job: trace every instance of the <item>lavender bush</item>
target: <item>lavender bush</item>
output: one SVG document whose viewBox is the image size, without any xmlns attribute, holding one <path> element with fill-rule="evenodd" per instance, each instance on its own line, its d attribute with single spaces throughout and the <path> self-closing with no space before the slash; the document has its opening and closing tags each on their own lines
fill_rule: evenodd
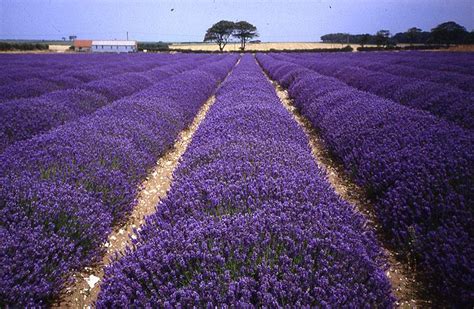
<svg viewBox="0 0 474 309">
<path fill-rule="evenodd" d="M 343 163 L 348 173 L 352 175 L 359 184 L 366 188 L 369 197 L 375 201 L 377 215 L 392 243 L 401 254 L 415 261 L 422 271 L 426 280 L 426 286 L 435 294 L 452 304 L 463 305 L 473 304 L 474 298 L 474 263 L 472 258 L 474 254 L 473 229 L 474 223 L 472 205 L 474 198 L 473 181 L 474 169 L 474 141 L 472 133 L 422 111 L 411 109 L 365 92 L 359 91 L 334 78 L 324 76 L 297 65 L 275 59 L 259 53 L 258 59 L 270 76 L 289 88 L 289 93 L 294 99 L 296 105 L 319 131 L 328 147 Z"/>
<path fill-rule="evenodd" d="M 44 93 L 53 91 L 59 89 L 59 86 L 55 83 L 36 78 L 32 78 L 27 80 L 11 84 L 0 86 L 0 103 L 13 99 L 31 97 L 38 96 Z"/>
<path fill-rule="evenodd" d="M 59 89 L 66 89 L 74 87 L 79 87 L 82 83 L 102 79 L 107 80 L 112 77 L 117 80 L 121 74 L 136 72 L 142 72 L 153 69 L 155 67 L 172 63 L 177 60 L 165 55 L 155 58 L 144 55 L 134 55 L 135 57 L 124 58 L 116 55 L 103 55 L 99 57 L 92 55 L 73 56 L 69 55 L 46 55 L 40 60 L 22 55 L 14 55 L 10 57 L 3 55 L 0 58 L 0 64 L 4 58 L 25 59 L 23 66 L 11 59 L 2 68 L 0 83 L 0 103 L 15 99 L 24 98 L 32 98 Z"/>
<path fill-rule="evenodd" d="M 434 83 L 413 78 L 403 77 L 385 73 L 372 71 L 352 65 L 341 65 L 336 62 L 327 61 L 313 57 L 306 58 L 301 56 L 280 56 L 280 59 L 289 60 L 302 65 L 324 75 L 335 77 L 351 86 L 361 90 L 366 91 L 416 109 L 426 110 L 434 115 L 453 122 L 457 124 L 470 129 L 474 129 L 474 93 L 470 92 L 466 92 L 450 86 Z"/>
<path fill-rule="evenodd" d="M 97 308 L 122 307 L 247 307 L 251 306 L 274 307 L 286 306 L 355 307 L 360 306 L 391 307 L 393 302 L 380 251 L 373 234 L 365 225 L 364 218 L 355 212 L 350 205 L 339 199 L 325 179 L 312 157 L 306 136 L 279 101 L 272 86 L 266 79 L 252 56 L 246 55 L 217 93 L 217 100 L 200 126 L 174 175 L 173 186 L 166 199 L 157 206 L 157 212 L 148 219 L 132 249 L 127 254 L 107 269 L 97 304 Z"/>
<path fill-rule="evenodd" d="M 325 63 L 333 65 L 339 68 L 345 66 L 352 66 L 361 67 L 369 70 L 381 72 L 399 76 L 411 78 L 438 83 L 444 86 L 450 85 L 466 91 L 474 92 L 474 76 L 459 72 L 453 72 L 437 70 L 437 66 L 442 65 L 447 63 L 444 55 L 434 57 L 426 56 L 421 57 L 416 53 L 370 53 L 370 55 L 360 53 L 358 54 L 330 55 L 328 56 L 320 55 L 316 56 L 308 54 L 304 54 L 303 58 L 318 60 L 324 60 Z M 462 67 L 464 69 L 470 68 L 474 71 L 474 66 L 468 64 L 473 62 L 472 54 L 465 57 L 455 56 L 449 56 L 447 60 L 455 59 L 463 62 Z M 417 67 L 417 64 L 426 62 L 427 58 L 429 59 L 430 69 Z"/>
<path fill-rule="evenodd" d="M 0 152 L 13 143 L 18 141 L 27 139 L 37 134 L 42 133 L 67 122 L 91 113 L 114 100 L 133 94 L 166 78 L 197 66 L 207 59 L 202 57 L 186 56 L 188 57 L 179 57 L 179 62 L 173 61 L 170 65 L 165 65 L 140 73 L 127 73 L 88 83 L 76 89 L 68 89 L 45 94 L 40 97 L 10 101 L 0 104 Z"/>
<path fill-rule="evenodd" d="M 424 69 L 416 68 L 406 65 L 400 65 L 396 64 L 392 65 L 384 63 L 374 63 L 367 60 L 357 62 L 356 65 L 370 70 L 383 72 L 386 73 L 403 77 L 414 78 L 425 81 L 437 83 L 443 85 L 450 85 L 469 92 L 474 92 L 474 76 L 471 76 L 454 72 L 449 72 L 435 71 Z"/>
<path fill-rule="evenodd" d="M 90 263 L 101 256 L 102 250 L 100 245 L 105 241 L 111 227 L 122 220 L 135 204 L 135 196 L 148 170 L 173 143 L 178 133 L 190 123 L 201 105 L 214 90 L 217 84 L 226 74 L 215 76 L 212 61 L 218 61 L 228 72 L 236 60 L 235 56 L 213 56 L 210 65 L 204 64 L 197 69 L 184 72 L 144 90 L 148 95 L 138 94 L 115 102 L 90 115 L 52 130 L 48 133 L 12 145 L 0 157 L 0 240 L 0 304 L 33 305 L 46 305 L 57 297 L 71 272 Z"/>
</svg>

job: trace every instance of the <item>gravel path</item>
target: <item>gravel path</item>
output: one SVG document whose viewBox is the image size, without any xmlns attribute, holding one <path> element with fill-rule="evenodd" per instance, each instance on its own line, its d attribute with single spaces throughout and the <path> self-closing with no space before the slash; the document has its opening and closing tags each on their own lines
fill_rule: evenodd
<svg viewBox="0 0 474 309">
<path fill-rule="evenodd" d="M 366 197 L 364 190 L 352 181 L 348 174 L 344 170 L 342 164 L 337 161 L 325 146 L 323 141 L 318 133 L 312 126 L 309 120 L 299 113 L 288 94 L 287 90 L 280 86 L 277 82 L 272 80 L 265 74 L 270 81 L 274 86 L 277 94 L 285 108 L 289 111 L 308 137 L 310 147 L 316 162 L 321 169 L 325 171 L 329 182 L 340 197 L 354 206 L 355 210 L 362 214 L 366 217 L 369 228 L 375 231 L 384 252 L 387 258 L 388 267 L 386 274 L 390 281 L 392 286 L 393 293 L 397 299 L 396 305 L 405 308 L 422 307 L 430 305 L 430 301 L 424 299 L 417 294 L 418 287 L 413 267 L 400 259 L 388 246 L 384 238 L 381 227 L 377 222 L 373 205 Z"/>
<path fill-rule="evenodd" d="M 127 249 L 132 247 L 133 240 L 136 239 L 136 233 L 145 223 L 146 217 L 154 213 L 158 204 L 167 194 L 171 186 L 173 173 L 179 163 L 181 157 L 186 150 L 192 139 L 192 137 L 205 117 L 208 111 L 215 101 L 215 95 L 213 95 L 203 104 L 190 126 L 181 132 L 172 148 L 167 151 L 162 157 L 158 159 L 156 165 L 143 183 L 137 197 L 137 204 L 128 218 L 126 222 L 116 229 L 109 235 L 108 240 L 104 245 L 106 252 L 101 262 L 84 268 L 82 272 L 72 275 L 74 283 L 64 289 L 63 295 L 54 308 L 62 308 L 66 307 L 79 308 L 88 308 L 95 307 L 95 302 L 100 291 L 100 284 L 104 274 L 104 269 L 116 259 L 124 255 Z M 234 66 L 236 67 L 240 61 L 240 58 Z M 227 77 L 232 73 L 232 69 L 228 74 Z M 216 92 L 219 87 L 220 85 L 216 87 Z"/>
</svg>

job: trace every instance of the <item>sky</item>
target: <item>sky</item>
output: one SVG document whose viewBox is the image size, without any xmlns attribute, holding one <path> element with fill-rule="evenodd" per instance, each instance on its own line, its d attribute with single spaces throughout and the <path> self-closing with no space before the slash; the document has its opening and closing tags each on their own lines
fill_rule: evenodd
<svg viewBox="0 0 474 309">
<path fill-rule="evenodd" d="M 214 23 L 222 19 L 234 21 L 245 20 L 255 25 L 260 35 L 260 40 L 267 42 L 309 42 L 320 41 L 321 35 L 338 32 L 353 33 L 373 33 L 381 29 L 388 29 L 394 34 L 415 26 L 428 31 L 440 23 L 452 20 L 464 26 L 470 31 L 474 29 L 474 0 L 304 0 L 288 1 L 276 0 L 258 1 L 236 0 L 63 0 L 0 0 L 0 39 L 58 39 L 76 34 L 78 38 L 99 39 L 125 39 L 128 30 L 130 39 L 145 41 L 188 42 L 198 42 L 202 40 L 207 29 Z"/>
</svg>

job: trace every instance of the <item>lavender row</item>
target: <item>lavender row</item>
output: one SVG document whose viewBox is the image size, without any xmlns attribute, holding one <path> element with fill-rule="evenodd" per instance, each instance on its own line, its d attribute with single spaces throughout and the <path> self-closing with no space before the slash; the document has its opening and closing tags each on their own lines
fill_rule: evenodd
<svg viewBox="0 0 474 309">
<path fill-rule="evenodd" d="M 111 102 L 116 100 L 122 97 L 130 95 L 149 86 L 153 83 L 157 82 L 168 76 L 174 72 L 175 74 L 190 68 L 193 65 L 197 65 L 203 61 L 209 59 L 209 55 L 202 55 L 184 56 L 180 55 L 168 62 L 170 64 L 163 66 L 161 60 L 158 64 L 158 68 L 156 62 L 153 66 L 149 65 L 145 71 L 139 72 L 129 72 L 106 78 L 95 80 L 82 85 L 77 88 L 95 92 L 104 96 Z M 161 55 L 156 58 L 161 59 Z"/>
<path fill-rule="evenodd" d="M 106 79 L 119 74 L 130 72 L 131 68 L 126 70 L 122 68 L 113 69 L 109 70 L 105 70 L 99 66 L 94 68 L 87 69 L 87 71 L 65 71 L 61 70 L 44 72 L 35 76 L 21 81 L 15 81 L 2 86 L 0 86 L 0 103 L 19 98 L 29 98 L 34 97 L 57 90 L 72 88 L 77 87 L 86 82 L 91 82 L 100 79 Z M 152 65 L 156 66 L 157 64 Z"/>
<path fill-rule="evenodd" d="M 16 55 L 0 55 L 0 63 L 7 58 L 7 62 L 2 64 L 2 69 L 0 83 L 1 86 L 34 78 L 54 81 L 58 78 L 66 77 L 70 78 L 85 73 L 90 75 L 91 70 L 97 76 L 104 77 L 129 71 L 142 71 L 149 69 L 149 65 L 155 64 L 157 60 L 163 63 L 174 58 L 172 55 L 160 55 L 159 59 L 145 55 L 137 55 L 134 57 L 125 57 L 117 55 L 94 55 L 90 54 L 78 55 L 37 55 L 33 57 L 27 57 L 18 54 Z"/>
<path fill-rule="evenodd" d="M 362 91 L 366 91 L 416 109 L 425 110 L 441 118 L 446 119 L 466 128 L 470 129 L 474 129 L 474 93 L 464 91 L 448 86 L 411 78 L 397 76 L 381 72 L 376 72 L 350 65 L 346 66 L 324 61 L 295 56 L 296 57 L 279 57 L 279 59 L 292 61 L 311 69 L 321 74 L 334 77 Z"/>
<path fill-rule="evenodd" d="M 455 73 L 470 76 L 474 75 L 474 58 L 472 53 L 433 52 L 427 52 L 407 51 L 409 52 L 385 53 L 359 53 L 343 55 L 335 55 L 331 58 L 347 59 L 345 58 L 362 59 L 371 59 L 375 62 L 379 62 L 389 65 L 401 65 L 437 73 Z"/>
<path fill-rule="evenodd" d="M 268 73 L 288 89 L 296 105 L 320 132 L 327 146 L 343 163 L 347 172 L 366 189 L 369 197 L 374 200 L 377 217 L 392 243 L 402 255 L 414 259 L 425 275 L 428 288 L 452 303 L 467 304 L 473 302 L 474 271 L 473 214 L 472 203 L 474 196 L 472 184 L 474 173 L 474 137 L 472 133 L 435 117 L 425 112 L 414 110 L 370 94 L 356 90 L 333 78 L 324 76 L 294 64 L 276 60 L 266 55 L 258 55 L 258 59 Z"/>
<path fill-rule="evenodd" d="M 179 57 L 180 62 L 162 66 L 142 73 L 128 73 L 88 83 L 75 89 L 57 91 L 35 98 L 15 100 L 0 104 L 0 152 L 15 142 L 26 139 L 93 112 L 99 108 L 113 101 L 131 95 L 168 77 L 196 66 L 208 58 L 200 57 Z"/>
<path fill-rule="evenodd" d="M 140 57 L 131 61 L 127 58 L 123 59 L 115 59 L 110 55 L 105 55 L 106 57 L 99 62 L 92 57 L 83 59 L 83 61 L 78 61 L 75 56 L 70 55 L 69 58 L 59 58 L 56 65 L 51 64 L 46 67 L 32 68 L 32 62 L 21 69 L 16 66 L 3 69 L 0 85 L 6 85 L 12 83 L 24 81 L 32 78 L 36 78 L 44 80 L 53 81 L 67 79 L 83 81 L 87 82 L 92 80 L 106 77 L 133 71 L 138 72 L 142 72 L 149 69 L 154 66 L 167 64 L 173 61 L 177 57 L 172 55 L 160 55 L 159 57 L 151 58 Z"/>
<path fill-rule="evenodd" d="M 33 305 L 44 305 L 52 302 L 67 282 L 70 273 L 99 259 L 103 251 L 102 246 L 112 226 L 122 221 L 135 204 L 137 191 L 148 170 L 173 143 L 178 133 L 190 123 L 201 105 L 214 90 L 219 80 L 223 78 L 236 60 L 234 56 L 213 56 L 218 61 L 172 77 L 133 96 L 115 102 L 91 115 L 10 147 L 0 157 L 0 278 L 0 304 Z"/>
<path fill-rule="evenodd" d="M 361 60 L 366 60 L 371 59 L 375 62 L 383 63 L 389 65 L 398 65 L 413 66 L 420 65 L 421 68 L 431 71 L 450 72 L 445 70 L 441 70 L 440 67 L 447 66 L 452 68 L 454 73 L 469 75 L 473 75 L 474 63 L 474 56 L 470 53 L 435 52 L 415 51 L 402 51 L 404 52 L 388 53 L 383 52 L 379 53 L 349 53 L 343 54 L 339 53 L 327 54 L 301 53 L 299 55 L 315 56 L 329 60 L 334 59 L 338 59 L 343 62 L 348 59 Z M 455 71 L 459 69 L 462 71 Z"/>
<path fill-rule="evenodd" d="M 415 78 L 420 80 L 432 82 L 444 85 L 449 85 L 465 91 L 472 92 L 474 91 L 474 76 L 467 75 L 453 72 L 439 71 L 418 68 L 412 67 L 412 62 L 417 62 L 418 58 L 412 58 L 408 55 L 403 55 L 412 61 L 404 64 L 391 64 L 388 60 L 393 60 L 392 57 L 381 57 L 374 56 L 370 58 L 352 55 L 344 57 L 333 57 L 323 60 L 335 67 L 348 66 L 352 66 L 361 67 L 373 71 L 377 71 L 403 77 Z M 308 60 L 313 58 L 308 57 Z"/>
<path fill-rule="evenodd" d="M 439 71 L 457 73 L 473 76 L 474 74 L 474 59 L 472 53 L 453 53 L 449 52 L 443 53 L 432 52 L 434 53 L 419 52 L 414 54 L 418 57 L 413 57 L 411 53 L 407 55 L 403 54 L 387 59 L 389 63 L 405 65 L 419 69 L 424 69 L 432 71 Z"/>
<path fill-rule="evenodd" d="M 247 54 L 219 90 L 214 104 L 197 131 L 174 176 L 173 185 L 166 199 L 157 206 L 157 211 L 147 222 L 134 245 L 137 249 L 123 257 L 107 269 L 97 304 L 97 308 L 128 307 L 215 307 L 346 306 L 360 306 L 389 307 L 392 302 L 389 283 L 384 275 L 380 251 L 371 232 L 365 229 L 363 218 L 336 196 L 312 157 L 306 137 L 301 129 L 281 104 L 272 86 L 265 77 L 252 56 Z"/>
<path fill-rule="evenodd" d="M 420 80 L 427 81 L 444 85 L 449 85 L 468 92 L 474 92 L 474 76 L 470 76 L 462 74 L 451 72 L 432 71 L 424 69 L 414 68 L 409 66 L 399 65 L 392 65 L 373 63 L 367 61 L 356 64 L 359 66 L 370 70 L 383 72 L 386 73 L 403 77 L 415 78 Z"/>
<path fill-rule="evenodd" d="M 141 58 L 137 59 L 138 63 L 128 62 L 129 61 L 97 64 L 93 67 L 88 66 L 84 68 L 80 67 L 71 67 L 68 69 L 63 68 L 40 70 L 24 69 L 26 70 L 22 75 L 30 76 L 32 77 L 18 80 L 15 79 L 11 82 L 0 86 L 0 103 L 19 98 L 27 98 L 34 97 L 60 89 L 66 89 L 79 86 L 85 82 L 90 82 L 94 80 L 109 78 L 113 76 L 131 72 L 141 72 L 165 63 L 165 59 L 155 58 L 155 61 L 145 58 Z M 1 74 L 7 77 L 1 79 L 8 79 L 8 71 Z M 70 56 L 69 61 L 70 62 L 74 56 Z"/>
</svg>

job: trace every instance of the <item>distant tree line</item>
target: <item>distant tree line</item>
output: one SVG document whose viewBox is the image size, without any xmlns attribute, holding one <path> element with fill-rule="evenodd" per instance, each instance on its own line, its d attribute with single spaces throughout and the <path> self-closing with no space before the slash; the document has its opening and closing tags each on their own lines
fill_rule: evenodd
<svg viewBox="0 0 474 309">
<path fill-rule="evenodd" d="M 169 45 L 166 43 L 159 41 L 161 42 L 138 42 L 137 47 L 139 51 L 147 50 L 149 52 L 168 51 L 169 49 Z"/>
<path fill-rule="evenodd" d="M 466 28 L 452 21 L 450 21 L 438 25 L 429 32 L 416 27 L 413 27 L 404 32 L 397 33 L 392 36 L 389 30 L 381 30 L 374 34 L 360 34 L 336 33 L 328 34 L 321 36 L 321 40 L 326 43 L 353 44 L 359 44 L 363 46 L 368 44 L 380 46 L 392 46 L 400 43 L 407 44 L 444 44 L 448 46 L 451 44 L 474 44 L 474 31 L 468 32 Z"/>
<path fill-rule="evenodd" d="M 207 30 L 204 38 L 204 42 L 214 42 L 218 44 L 220 51 L 223 51 L 224 47 L 233 39 L 237 39 L 240 43 L 240 50 L 245 50 L 246 44 L 248 41 L 255 37 L 258 37 L 257 28 L 253 25 L 246 21 L 233 22 L 231 21 L 221 20 L 213 25 Z"/>
<path fill-rule="evenodd" d="M 29 43 L 9 42 L 0 42 L 0 51 L 8 51 L 21 50 L 25 51 L 30 50 L 46 50 L 50 49 L 48 44 L 38 43 Z"/>
</svg>

